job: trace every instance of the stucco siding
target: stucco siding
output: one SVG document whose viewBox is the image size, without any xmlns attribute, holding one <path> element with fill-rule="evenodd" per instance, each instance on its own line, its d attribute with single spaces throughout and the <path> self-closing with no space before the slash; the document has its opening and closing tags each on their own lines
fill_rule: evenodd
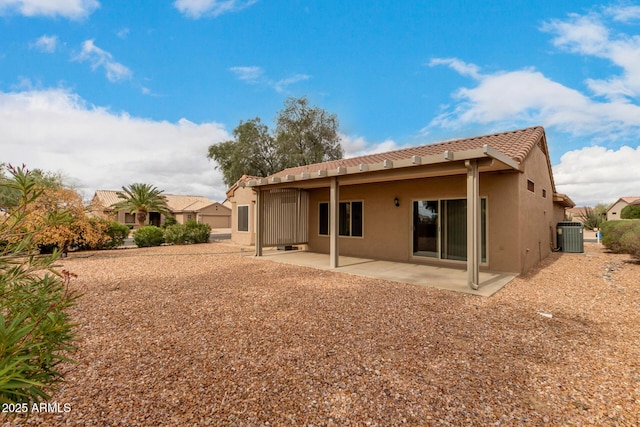
<svg viewBox="0 0 640 427">
<path fill-rule="evenodd" d="M 521 237 L 519 254 L 521 259 L 519 272 L 524 273 L 551 253 L 551 249 L 555 242 L 554 236 L 559 213 L 554 207 L 553 200 L 553 190 L 546 156 L 539 147 L 534 147 L 527 158 L 525 164 L 524 173 L 520 175 L 520 182 L 518 188 L 520 196 L 520 207 Z M 529 190 L 533 182 L 533 191 Z"/>
<path fill-rule="evenodd" d="M 254 191 L 250 188 L 238 188 L 235 191 L 231 206 L 231 226 L 232 234 L 231 239 L 234 243 L 242 245 L 255 245 L 255 196 Z M 248 231 L 238 231 L 238 206 L 248 206 Z"/>
<path fill-rule="evenodd" d="M 363 237 L 339 237 L 339 250 L 341 255 L 358 256 L 404 262 L 418 262 L 441 263 L 464 266 L 465 262 L 440 260 L 412 256 L 413 211 L 412 202 L 418 200 L 442 200 L 466 198 L 466 177 L 462 175 L 448 177 L 430 178 L 385 183 L 354 185 L 340 187 L 340 201 L 364 201 L 364 224 Z M 519 272 L 520 265 L 518 257 L 518 172 L 480 174 L 480 196 L 487 199 L 487 261 L 482 267 L 497 271 Z M 319 236 L 318 229 L 319 202 L 329 202 L 329 189 L 310 190 L 309 217 L 309 251 L 329 253 L 329 236 Z M 396 207 L 393 202 L 395 197 L 399 198 L 400 206 Z"/>
</svg>

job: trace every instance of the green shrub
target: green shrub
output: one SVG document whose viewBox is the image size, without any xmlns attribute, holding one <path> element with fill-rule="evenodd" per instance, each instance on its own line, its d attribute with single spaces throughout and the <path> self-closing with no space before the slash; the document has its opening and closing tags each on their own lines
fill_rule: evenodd
<svg viewBox="0 0 640 427">
<path fill-rule="evenodd" d="M 640 219 L 640 205 L 628 205 L 621 210 L 620 218 L 623 219 Z"/>
<path fill-rule="evenodd" d="M 640 220 L 634 220 L 634 225 L 624 233 L 621 237 L 620 241 L 624 252 L 630 254 L 635 257 L 640 259 Z"/>
<path fill-rule="evenodd" d="M 139 247 L 145 247 L 158 246 L 164 243 L 163 229 L 159 227 L 153 226 L 143 226 L 133 233 L 133 237 L 135 244 Z"/>
<path fill-rule="evenodd" d="M 187 231 L 185 226 L 181 224 L 177 224 L 173 225 L 167 226 L 164 232 L 164 238 L 166 243 L 175 244 L 185 244 L 187 239 L 186 232 Z"/>
<path fill-rule="evenodd" d="M 106 242 L 105 246 L 108 248 L 112 248 L 120 246 L 124 244 L 124 240 L 129 236 L 130 230 L 129 226 L 116 221 L 109 221 L 107 228 L 106 234 L 109 236 L 110 240 Z"/>
<path fill-rule="evenodd" d="M 211 230 L 211 228 L 208 224 L 198 223 L 193 220 L 191 220 L 186 222 L 185 226 L 187 231 L 187 243 L 205 243 L 209 242 Z"/>
<path fill-rule="evenodd" d="M 176 224 L 167 227 L 164 233 L 164 238 L 167 243 L 178 244 L 188 244 L 207 243 L 210 238 L 211 227 L 207 224 L 198 223 L 192 220 L 187 222 L 184 224 Z"/>
<path fill-rule="evenodd" d="M 616 221 L 607 221 L 602 226 L 602 241 L 603 245 L 612 251 L 618 253 L 628 253 L 636 257 L 640 257 L 640 220 L 618 220 Z"/>
<path fill-rule="evenodd" d="M 49 256 L 36 256 L 37 244 L 34 240 L 35 232 L 25 232 L 25 225 L 28 221 L 28 205 L 38 202 L 41 192 L 36 191 L 31 173 L 23 168 L 9 169 L 14 179 L 10 182 L 0 184 L 18 192 L 21 200 L 6 221 L 0 221 L 0 274 L 0 403 L 24 404 L 30 407 L 34 403 L 50 399 L 50 394 L 64 378 L 58 367 L 61 362 L 70 360 L 65 356 L 75 349 L 73 327 L 67 311 L 75 305 L 79 294 L 69 289 L 69 281 L 74 275 L 66 271 L 58 272 L 53 268 L 60 252 L 55 251 Z"/>
<path fill-rule="evenodd" d="M 163 227 L 165 228 L 177 224 L 177 220 L 173 217 L 168 216 L 168 217 L 165 218 L 165 221 Z"/>
</svg>

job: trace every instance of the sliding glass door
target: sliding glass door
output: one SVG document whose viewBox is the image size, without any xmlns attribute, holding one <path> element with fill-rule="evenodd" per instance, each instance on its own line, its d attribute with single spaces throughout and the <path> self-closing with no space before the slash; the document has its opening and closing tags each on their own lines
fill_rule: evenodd
<svg viewBox="0 0 640 427">
<path fill-rule="evenodd" d="M 466 199 L 453 199 L 451 200 L 421 200 L 413 202 L 413 255 L 443 259 L 466 261 L 467 257 L 467 226 L 466 209 L 467 203 Z M 481 240 L 482 262 L 486 262 L 486 199 L 482 198 L 481 203 Z"/>
</svg>

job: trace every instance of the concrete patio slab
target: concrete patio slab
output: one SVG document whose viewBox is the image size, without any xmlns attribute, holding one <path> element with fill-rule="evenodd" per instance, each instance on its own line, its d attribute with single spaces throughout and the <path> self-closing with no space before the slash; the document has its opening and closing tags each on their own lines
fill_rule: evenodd
<svg viewBox="0 0 640 427">
<path fill-rule="evenodd" d="M 332 271 L 423 286 L 489 297 L 496 293 L 514 278 L 516 274 L 480 271 L 480 289 L 474 290 L 467 286 L 467 270 L 428 265 L 394 262 L 343 256 L 339 256 L 339 267 Z M 266 260 L 327 270 L 331 270 L 329 266 L 329 255 L 300 250 L 286 251 L 273 250 L 264 250 L 262 259 Z"/>
</svg>

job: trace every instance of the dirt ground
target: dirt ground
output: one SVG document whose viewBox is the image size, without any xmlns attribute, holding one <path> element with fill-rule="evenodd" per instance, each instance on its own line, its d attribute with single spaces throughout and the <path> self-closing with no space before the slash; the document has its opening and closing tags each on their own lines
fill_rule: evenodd
<svg viewBox="0 0 640 427">
<path fill-rule="evenodd" d="M 66 382 L 53 397 L 50 412 L 32 413 L 29 419 L 0 415 L 0 425 L 157 426 L 217 425 L 255 426 L 438 425 L 640 425 L 640 265 L 624 255 L 609 254 L 596 244 L 586 244 L 586 254 L 552 254 L 530 274 L 515 279 L 495 296 L 487 298 L 269 262 L 240 253 L 237 246 L 213 244 L 73 254 L 60 265 L 78 275 L 71 285 L 85 293 L 72 313 L 78 324 L 78 350 L 73 356 L 77 363 L 65 366 Z"/>
</svg>

